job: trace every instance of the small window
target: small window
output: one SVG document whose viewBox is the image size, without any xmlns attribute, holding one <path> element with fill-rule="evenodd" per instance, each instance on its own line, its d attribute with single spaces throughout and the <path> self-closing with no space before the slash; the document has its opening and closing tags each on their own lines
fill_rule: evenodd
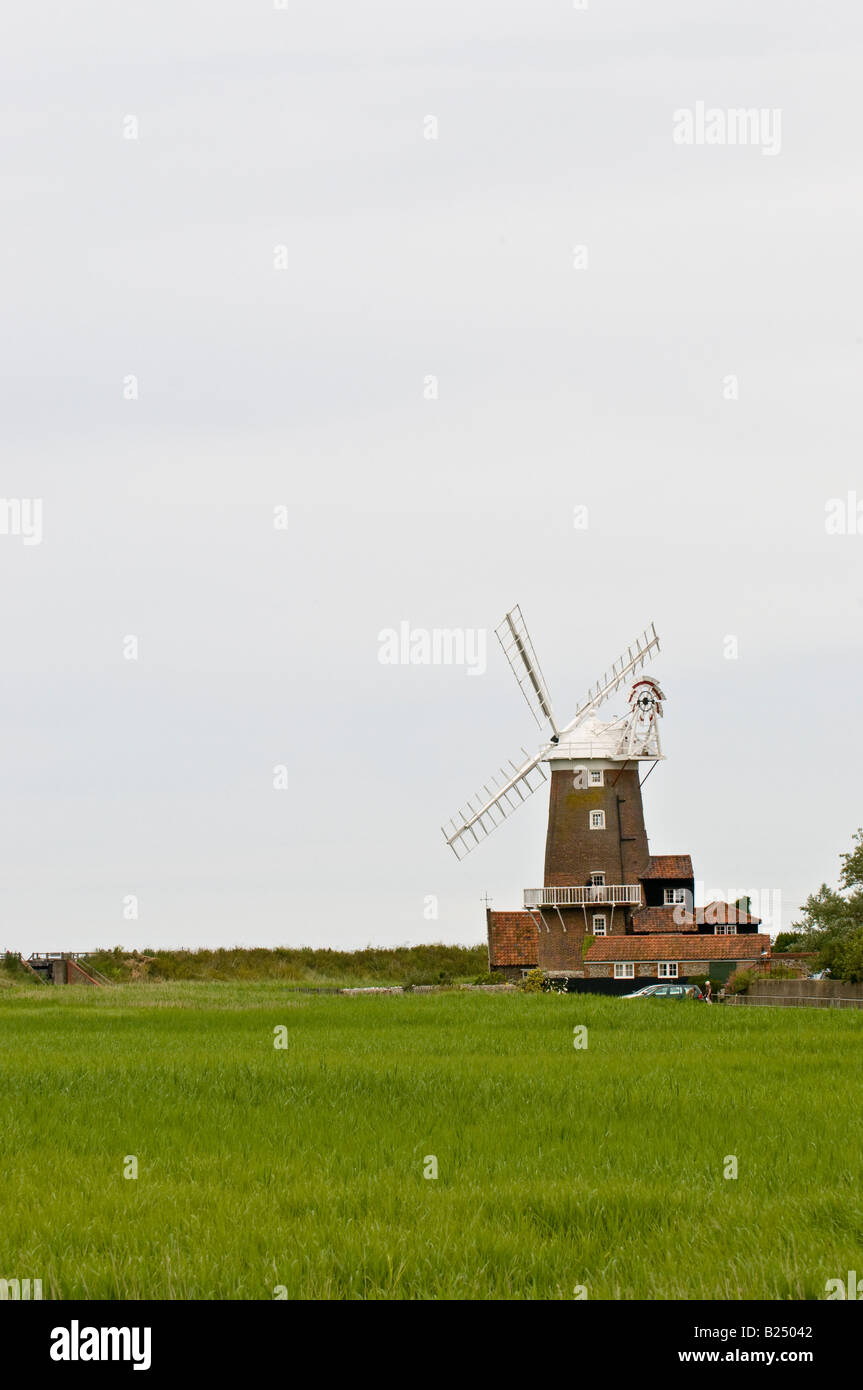
<svg viewBox="0 0 863 1390">
<path fill-rule="evenodd" d="M 683 888 L 666 888 L 664 891 L 664 901 L 665 905 L 685 905 L 686 901 L 686 890 Z"/>
<path fill-rule="evenodd" d="M 589 775 L 590 785 L 599 786 L 604 786 L 604 775 L 603 770 L 595 770 L 591 769 Z"/>
<path fill-rule="evenodd" d="M 630 962 L 614 962 L 614 979 L 630 979 L 634 978 L 635 970 L 634 963 Z"/>
<path fill-rule="evenodd" d="M 606 916 L 603 914 L 593 914 L 592 921 L 593 934 L 596 936 L 606 936 Z"/>
<path fill-rule="evenodd" d="M 595 871 L 590 873 L 590 886 L 605 886 L 605 872 Z"/>
<path fill-rule="evenodd" d="M 715 935 L 728 935 L 737 934 L 737 929 L 736 924 L 717 924 L 715 927 Z"/>
<path fill-rule="evenodd" d="M 595 810 L 590 812 L 589 826 L 592 830 L 605 828 L 605 810 Z"/>
<path fill-rule="evenodd" d="M 660 979 L 676 979 L 678 976 L 678 962 L 658 962 L 658 975 Z"/>
</svg>

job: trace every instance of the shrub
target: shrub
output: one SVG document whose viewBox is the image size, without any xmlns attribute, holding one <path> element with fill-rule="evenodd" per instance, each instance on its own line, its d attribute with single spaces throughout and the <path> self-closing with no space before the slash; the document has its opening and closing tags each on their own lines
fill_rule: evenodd
<svg viewBox="0 0 863 1390">
<path fill-rule="evenodd" d="M 725 986 L 726 993 L 733 994 L 747 990 L 760 974 L 750 967 L 738 967 L 731 975 Z"/>
<path fill-rule="evenodd" d="M 313 986 L 345 985 L 446 984 L 458 979 L 469 979 L 488 968 L 487 946 L 483 943 L 468 947 L 434 943 L 415 947 L 367 948 L 351 952 L 313 947 L 162 949 L 142 953 L 151 962 L 145 978 L 152 981 L 219 980 L 270 980 L 307 983 Z M 90 962 L 113 980 L 130 980 L 134 961 L 142 959 L 139 952 L 118 946 L 114 950 L 90 953 Z"/>
<path fill-rule="evenodd" d="M 535 993 L 542 992 L 545 978 L 543 970 L 539 968 L 535 968 L 528 971 L 522 982 L 521 988 L 526 992 L 531 993 Z"/>
<path fill-rule="evenodd" d="M 409 991 L 418 986 L 430 986 L 438 983 L 438 980 L 428 971 L 416 970 L 407 975 L 405 979 L 401 982 L 405 990 Z"/>
<path fill-rule="evenodd" d="M 791 965 L 783 962 L 772 961 L 765 973 L 766 977 L 772 979 L 794 979 L 801 978 L 808 973 L 803 967 Z"/>
<path fill-rule="evenodd" d="M 122 963 L 128 972 L 129 982 L 140 982 L 147 979 L 154 959 L 140 956 L 136 951 L 132 956 L 125 959 Z"/>
<path fill-rule="evenodd" d="M 454 983 L 452 975 L 447 970 L 417 970 L 410 973 L 405 980 L 400 982 L 407 991 L 419 986 L 428 986 L 449 987 Z"/>
<path fill-rule="evenodd" d="M 8 983 L 16 982 L 31 985 L 37 983 L 30 972 L 25 966 L 19 953 L 6 952 L 2 959 L 4 972 L 10 977 Z M 4 980 L 4 984 L 8 982 Z"/>
</svg>

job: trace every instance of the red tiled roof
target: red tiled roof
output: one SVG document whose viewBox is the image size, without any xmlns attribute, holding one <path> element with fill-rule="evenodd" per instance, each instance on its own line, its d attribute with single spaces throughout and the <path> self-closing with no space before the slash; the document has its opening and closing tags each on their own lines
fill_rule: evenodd
<svg viewBox="0 0 863 1390">
<path fill-rule="evenodd" d="M 529 912 L 523 910 L 509 911 L 499 911 L 487 909 L 487 920 L 490 966 L 536 966 L 538 959 L 538 935 L 536 922 Z"/>
<path fill-rule="evenodd" d="M 592 963 L 606 961 L 710 960 L 717 959 L 740 960 L 760 960 L 762 950 L 770 951 L 770 936 L 761 934 L 712 936 L 677 934 L 668 936 L 635 935 L 621 935 L 595 939 L 585 956 L 585 960 Z"/>
<path fill-rule="evenodd" d="M 644 907 L 634 912 L 632 918 L 633 930 L 637 933 L 659 932 L 667 934 L 696 932 L 697 928 L 696 918 L 689 914 L 681 904 L 677 906 Z"/>
<path fill-rule="evenodd" d="M 665 856 L 651 856 L 646 870 L 641 876 L 642 880 L 647 879 L 694 879 L 691 855 L 667 855 Z"/>
<path fill-rule="evenodd" d="M 646 907 L 634 911 L 632 919 L 633 930 L 638 933 L 660 932 L 673 934 L 681 932 L 692 932 L 702 925 L 711 926 L 721 925 L 758 926 L 762 920 L 718 899 L 703 907 L 696 907 L 694 916 L 686 911 L 683 905 L 675 906 Z"/>
<path fill-rule="evenodd" d="M 760 925 L 762 919 L 749 914 L 742 909 L 721 900 L 714 900 L 702 908 L 695 909 L 698 921 L 708 925 L 726 924 L 755 925 Z"/>
</svg>

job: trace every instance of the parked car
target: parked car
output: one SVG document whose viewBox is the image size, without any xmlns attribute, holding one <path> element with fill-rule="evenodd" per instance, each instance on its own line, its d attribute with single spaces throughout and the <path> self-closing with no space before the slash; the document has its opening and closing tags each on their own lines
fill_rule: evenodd
<svg viewBox="0 0 863 1390">
<path fill-rule="evenodd" d="M 663 983 L 648 986 L 629 994 L 620 997 L 626 999 L 653 997 L 667 997 L 679 999 L 688 998 L 704 1001 L 705 997 L 699 986 L 686 984 L 682 983 Z"/>
</svg>

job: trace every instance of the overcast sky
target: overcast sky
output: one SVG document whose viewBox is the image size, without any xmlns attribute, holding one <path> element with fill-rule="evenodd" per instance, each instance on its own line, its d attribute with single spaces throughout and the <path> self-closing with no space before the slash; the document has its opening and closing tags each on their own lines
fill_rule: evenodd
<svg viewBox="0 0 863 1390">
<path fill-rule="evenodd" d="M 585 11 L 564 0 L 378 0 L 138 0 L 49 1 L 8 11 L 2 31 L 2 498 L 42 503 L 40 537 L 7 504 L 1 544 L 0 946 L 28 951 L 114 946 L 475 942 L 484 939 L 483 893 L 505 908 L 542 881 L 547 794 L 543 791 L 461 865 L 444 845 L 440 825 L 504 761 L 540 740 L 492 632 L 507 609 L 520 602 L 562 720 L 631 637 L 653 619 L 664 649 L 650 668 L 665 688 L 665 753 L 643 792 L 652 851 L 690 853 L 708 890 L 781 892 L 786 926 L 806 894 L 831 880 L 863 814 L 861 735 L 863 520 L 828 526 L 830 500 L 863 493 L 861 453 L 863 12 L 855 1 L 593 0 Z M 487 668 L 381 664 L 379 633 L 400 624 L 488 633 Z M 676 144 L 675 111 L 764 112 L 748 143 Z"/>
</svg>

